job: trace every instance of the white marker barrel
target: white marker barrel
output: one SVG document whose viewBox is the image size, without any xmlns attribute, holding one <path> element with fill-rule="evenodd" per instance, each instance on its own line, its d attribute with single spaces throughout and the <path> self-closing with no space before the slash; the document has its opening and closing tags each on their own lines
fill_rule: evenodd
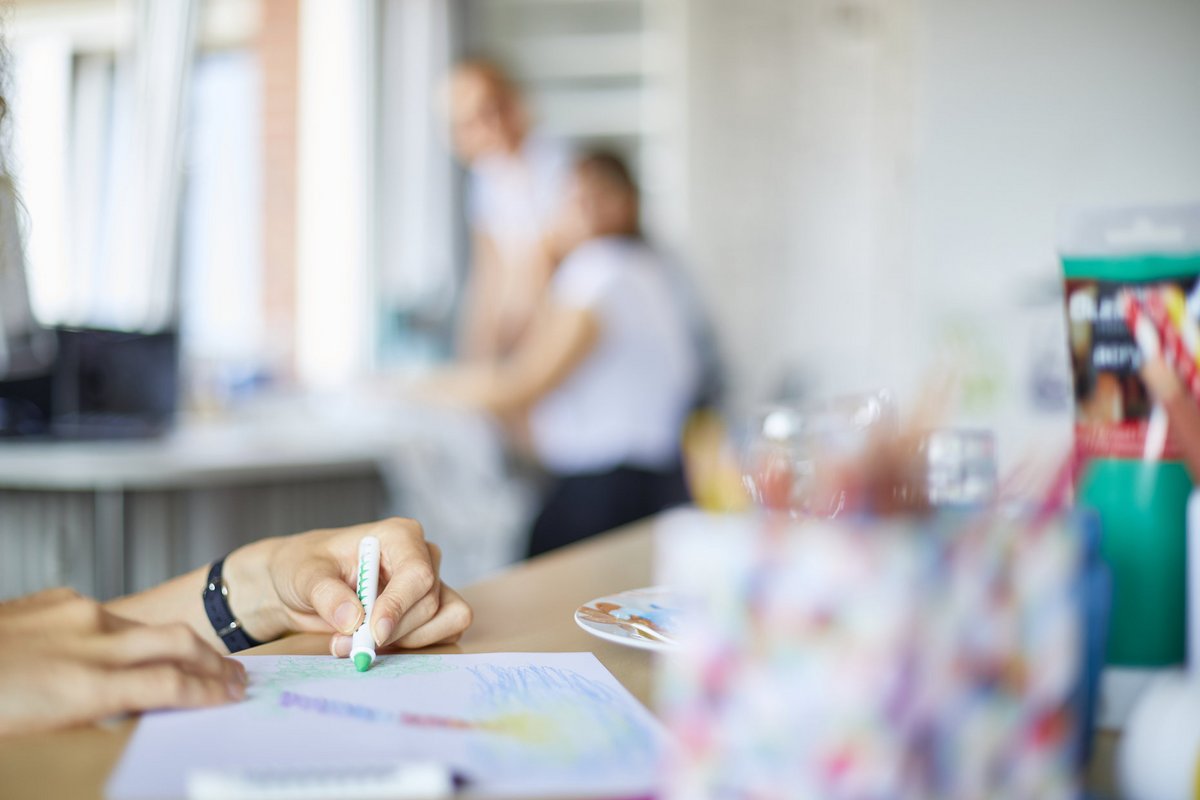
<svg viewBox="0 0 1200 800">
<path fill-rule="evenodd" d="M 356 577 L 356 591 L 365 611 L 363 622 L 353 635 L 350 657 L 359 671 L 365 671 L 376 660 L 375 645 L 370 623 L 374 604 L 377 596 L 380 559 L 380 543 L 377 537 L 369 536 L 363 538 L 359 547 Z"/>
</svg>

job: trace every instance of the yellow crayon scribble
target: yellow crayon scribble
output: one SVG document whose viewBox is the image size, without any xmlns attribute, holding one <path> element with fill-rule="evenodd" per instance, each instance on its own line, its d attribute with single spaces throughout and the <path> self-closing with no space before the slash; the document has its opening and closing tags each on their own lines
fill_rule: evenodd
<svg viewBox="0 0 1200 800">
<path fill-rule="evenodd" d="M 501 716 L 479 723 L 478 727 L 484 730 L 512 737 L 531 744 L 546 744 L 554 741 L 555 727 L 547 717 L 525 713 L 514 713 Z"/>
</svg>

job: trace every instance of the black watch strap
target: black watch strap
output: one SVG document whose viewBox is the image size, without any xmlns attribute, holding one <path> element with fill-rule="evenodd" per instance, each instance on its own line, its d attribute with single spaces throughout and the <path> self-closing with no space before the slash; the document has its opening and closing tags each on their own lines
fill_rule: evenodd
<svg viewBox="0 0 1200 800">
<path fill-rule="evenodd" d="M 217 634 L 223 641 L 231 654 L 262 644 L 246 633 L 241 624 L 235 617 L 229 605 L 228 598 L 229 592 L 223 580 L 222 573 L 225 558 L 223 557 L 212 564 L 209 572 L 206 586 L 202 595 L 204 607 L 209 620 Z"/>
</svg>

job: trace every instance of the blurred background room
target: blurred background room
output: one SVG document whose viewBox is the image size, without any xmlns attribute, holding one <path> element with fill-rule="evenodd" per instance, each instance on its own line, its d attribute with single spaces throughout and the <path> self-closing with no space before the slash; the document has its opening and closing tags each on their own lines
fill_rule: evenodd
<svg viewBox="0 0 1200 800">
<path fill-rule="evenodd" d="M 673 275 L 699 362 L 685 412 L 704 405 L 733 432 L 765 404 L 885 388 L 910 404 L 933 369 L 951 369 L 961 384 L 952 422 L 993 430 L 1002 468 L 1035 447 L 1069 447 L 1073 406 L 1055 236 L 1060 211 L 1072 206 L 1185 202 L 1200 187 L 1199 3 L 1180 0 L 961 3 L 932 0 L 9 0 L 2 11 L 11 109 L 9 173 L 19 196 L 1 250 L 28 286 L 28 302 L 7 282 L 0 304 L 0 597 L 63 583 L 105 597 L 148 586 L 253 538 L 398 514 L 419 518 L 444 550 L 447 579 L 461 584 L 521 557 L 548 477 L 488 403 L 430 401 L 432 376 L 458 357 L 487 211 L 486 167 L 461 153 L 462 102 L 451 73 L 465 57 L 503 70 L 503 97 L 518 99 L 526 133 L 560 156 L 563 187 L 575 156 L 601 150 L 629 165 L 640 234 Z M 557 207 L 534 240 L 561 242 Z"/>
<path fill-rule="evenodd" d="M 742 545 L 799 521 L 833 533 L 828 541 L 795 537 L 795 583 L 775 577 L 781 597 L 807 580 L 845 605 L 850 649 L 830 647 L 829 676 L 856 646 L 880 663 L 920 657 L 885 591 L 946 612 L 922 617 L 950 655 L 1055 621 L 1056 627 L 1012 661 L 1052 687 L 1014 680 L 1008 707 L 989 651 L 938 710 L 948 748 L 965 741 L 949 708 L 991 710 L 1046 713 L 999 742 L 1041 748 L 1050 781 L 1065 793 L 1089 747 L 1098 672 L 1108 645 L 1104 719 L 1121 725 L 1150 675 L 1185 662 L 1189 618 L 1192 670 L 1200 675 L 1200 602 L 1188 618 L 1187 507 L 1200 448 L 1199 293 L 1200 185 L 1200 2 L 1190 0 L 206 0 L 8 0 L 0 4 L 0 72 L 8 105 L 0 148 L 0 600 L 63 584 L 104 600 L 151 586 L 259 538 L 398 515 L 416 518 L 442 550 L 445 581 L 466 585 L 518 561 L 690 501 L 705 511 L 769 510 L 740 529 L 734 515 L 689 518 L 712 542 L 687 529 L 660 550 L 659 576 L 760 579 Z M 1179 312 L 1153 349 L 1137 329 L 1143 299 Z M 979 520 L 975 550 L 941 538 L 965 508 Z M 1159 357 L 1171 333 L 1185 358 L 1187 394 Z M 782 665 L 777 678 L 803 702 L 826 702 Z M 1021 592 L 975 593 L 981 574 L 1020 584 Z M 812 632 L 765 626 L 757 632 L 794 645 Z M 946 566 L 946 574 L 910 572 L 912 552 Z M 1163 220 L 1169 234 L 1145 251 L 1134 240 Z M 1166 435 L 1194 417 L 1192 451 Z M 886 537 L 838 537 L 865 519 Z M 1081 218 L 1075 208 L 1148 209 Z M 907 482 L 919 452 L 922 489 Z"/>
</svg>

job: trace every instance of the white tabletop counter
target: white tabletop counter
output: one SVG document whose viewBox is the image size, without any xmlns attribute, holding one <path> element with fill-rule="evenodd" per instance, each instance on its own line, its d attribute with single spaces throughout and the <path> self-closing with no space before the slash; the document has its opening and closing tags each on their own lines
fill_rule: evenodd
<svg viewBox="0 0 1200 800">
<path fill-rule="evenodd" d="M 385 406 L 378 403 L 352 404 L 299 399 L 255 407 L 213 419 L 183 418 L 171 433 L 155 439 L 101 441 L 0 440 L 0 488 L 36 490 L 83 491 L 121 488 L 130 490 L 212 486 L 264 479 L 314 477 L 373 469 L 410 441 L 416 428 L 413 417 L 435 413 L 401 405 Z"/>
<path fill-rule="evenodd" d="M 255 538 L 368 521 L 393 512 L 421 519 L 447 555 L 447 571 L 467 580 L 510 561 L 521 547 L 516 539 L 527 523 L 529 497 L 508 469 L 501 436 L 487 420 L 475 414 L 414 406 L 367 396 L 312 397 L 262 401 L 214 419 L 182 419 L 172 433 L 156 439 L 115 441 L 0 440 L 0 598 L 62 583 L 105 598 L 146 586 Z"/>
</svg>

